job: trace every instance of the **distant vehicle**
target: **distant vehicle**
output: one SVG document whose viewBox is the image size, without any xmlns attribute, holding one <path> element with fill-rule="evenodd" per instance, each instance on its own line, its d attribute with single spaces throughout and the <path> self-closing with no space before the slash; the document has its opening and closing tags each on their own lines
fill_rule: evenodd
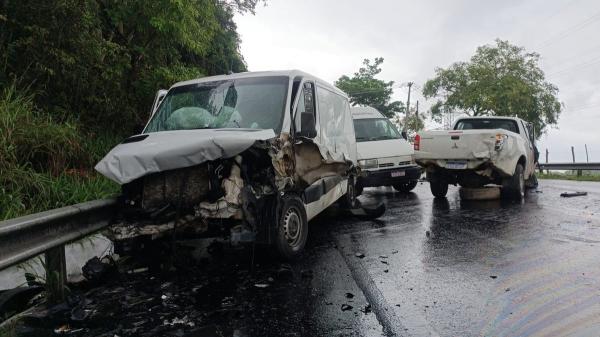
<svg viewBox="0 0 600 337">
<path fill-rule="evenodd" d="M 361 194 L 363 187 L 392 186 L 400 192 L 408 192 L 415 188 L 423 170 L 415 162 L 413 148 L 390 121 L 377 110 L 371 107 L 352 107 L 357 146 L 357 159 L 362 171 L 357 183 L 357 194 Z"/>
<path fill-rule="evenodd" d="M 414 145 L 417 163 L 425 168 L 432 194 L 436 197 L 445 197 L 449 184 L 458 184 L 463 187 L 473 188 L 482 187 L 487 184 L 493 184 L 502 185 L 502 196 L 520 199 L 524 197 L 526 185 L 531 187 L 537 184 L 535 176 L 535 167 L 537 160 L 537 151 L 535 147 L 535 136 L 532 124 L 515 117 L 465 117 L 457 120 L 454 125 L 453 130 L 427 131 L 421 132 L 415 137 Z"/>
<path fill-rule="evenodd" d="M 113 239 L 124 241 L 136 237 L 155 239 L 175 230 L 184 231 L 189 235 L 210 232 L 225 233 L 233 242 L 252 242 L 272 244 L 285 259 L 297 258 L 304 249 L 308 233 L 308 221 L 338 200 L 353 209 L 358 203 L 354 194 L 355 177 L 358 173 L 355 137 L 349 102 L 345 93 L 324 81 L 303 72 L 295 71 L 254 72 L 208 77 L 177 83 L 168 90 L 157 93 L 151 117 L 142 134 L 130 137 L 113 149 L 95 167 L 100 173 L 122 185 L 124 221 L 111 227 Z M 381 216 L 370 212 L 371 217 Z"/>
</svg>

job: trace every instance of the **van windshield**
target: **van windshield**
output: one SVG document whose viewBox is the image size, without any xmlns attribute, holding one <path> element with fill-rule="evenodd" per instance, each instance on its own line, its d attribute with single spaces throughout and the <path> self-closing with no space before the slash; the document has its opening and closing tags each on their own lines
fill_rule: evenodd
<svg viewBox="0 0 600 337">
<path fill-rule="evenodd" d="M 289 78 L 284 76 L 272 76 L 270 77 L 248 78 L 200 83 L 182 86 L 171 89 L 146 127 L 144 133 L 163 131 L 199 129 L 244 128 L 259 129 L 273 129 L 277 134 L 280 130 L 285 109 Z"/>
<path fill-rule="evenodd" d="M 488 119 L 481 119 L 462 119 L 458 121 L 454 128 L 456 130 L 486 129 L 504 129 L 515 133 L 519 133 L 518 129 L 517 124 L 514 120 L 504 119 L 496 119 L 492 118 Z"/>
<path fill-rule="evenodd" d="M 402 137 L 394 125 L 386 118 L 371 118 L 367 119 L 354 119 L 354 126 L 357 142 L 373 141 L 389 139 L 398 139 Z"/>
</svg>

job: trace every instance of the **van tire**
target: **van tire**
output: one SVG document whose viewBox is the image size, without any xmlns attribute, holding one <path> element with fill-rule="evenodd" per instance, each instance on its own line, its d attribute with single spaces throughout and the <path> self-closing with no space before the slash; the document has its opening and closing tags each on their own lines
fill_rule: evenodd
<svg viewBox="0 0 600 337">
<path fill-rule="evenodd" d="M 503 198 L 509 198 L 519 200 L 523 199 L 525 195 L 525 185 L 524 170 L 523 165 L 519 163 L 516 167 L 513 176 L 508 178 L 504 179 L 502 188 Z"/>
<path fill-rule="evenodd" d="M 445 180 L 438 177 L 433 177 L 429 179 L 430 187 L 430 189 L 432 193 L 435 198 L 442 198 L 446 196 L 447 194 L 448 188 L 448 184 Z"/>
<path fill-rule="evenodd" d="M 339 204 L 342 208 L 347 209 L 351 209 L 355 207 L 356 199 L 357 195 L 356 194 L 356 189 L 357 183 L 354 183 L 355 179 L 355 177 L 351 176 L 347 178 L 347 191 L 339 200 Z"/>
<path fill-rule="evenodd" d="M 280 201 L 280 205 L 277 217 L 277 225 L 275 239 L 275 247 L 280 256 L 285 260 L 296 260 L 300 258 L 304 250 L 308 235 L 308 222 L 305 207 L 301 199 L 295 196 L 283 196 Z"/>
<path fill-rule="evenodd" d="M 393 185 L 394 189 L 395 189 L 400 192 L 407 193 L 411 191 L 417 186 L 418 182 L 418 180 L 409 180 L 411 181 L 395 184 Z"/>
</svg>

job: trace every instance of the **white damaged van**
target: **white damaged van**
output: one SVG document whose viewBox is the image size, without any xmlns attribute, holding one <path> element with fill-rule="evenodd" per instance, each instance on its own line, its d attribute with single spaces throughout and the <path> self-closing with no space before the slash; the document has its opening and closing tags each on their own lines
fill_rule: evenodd
<svg viewBox="0 0 600 337">
<path fill-rule="evenodd" d="M 111 227 L 111 238 L 118 242 L 142 236 L 154 240 L 174 231 L 184 231 L 188 236 L 206 232 L 227 234 L 234 242 L 252 242 L 272 244 L 285 259 L 297 258 L 302 251 L 307 239 L 309 221 L 339 199 L 350 208 L 359 206 L 354 193 L 357 173 L 355 133 L 348 98 L 341 90 L 307 73 L 294 71 L 253 72 L 207 77 L 175 84 L 164 95 L 142 133 L 127 139 L 110 151 L 96 166 L 97 171 L 122 185 L 122 221 Z"/>
<path fill-rule="evenodd" d="M 401 134 L 392 123 L 375 108 L 358 106 L 352 108 L 352 112 L 356 137 L 358 162 L 362 172 L 357 183 L 357 194 L 361 193 L 363 187 L 392 186 L 400 192 L 408 192 L 415 188 L 421 175 L 422 169 L 415 163 L 413 147 Z"/>
</svg>

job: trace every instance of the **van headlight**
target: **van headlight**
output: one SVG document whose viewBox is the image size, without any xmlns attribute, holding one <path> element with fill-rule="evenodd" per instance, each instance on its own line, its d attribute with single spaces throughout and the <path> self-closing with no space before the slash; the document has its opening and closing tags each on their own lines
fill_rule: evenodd
<svg viewBox="0 0 600 337">
<path fill-rule="evenodd" d="M 359 166 L 363 169 L 368 169 L 377 168 L 378 166 L 378 160 L 376 159 L 370 159 L 366 160 L 359 160 L 358 162 Z"/>
</svg>

